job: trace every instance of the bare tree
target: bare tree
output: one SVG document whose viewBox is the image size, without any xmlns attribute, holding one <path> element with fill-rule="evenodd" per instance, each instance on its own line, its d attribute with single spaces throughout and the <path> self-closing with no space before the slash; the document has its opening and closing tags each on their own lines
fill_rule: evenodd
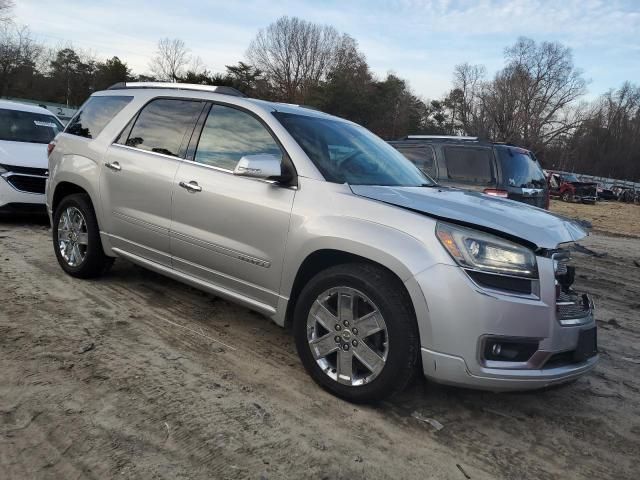
<svg viewBox="0 0 640 480">
<path fill-rule="evenodd" d="M 449 96 L 448 106 L 452 111 L 451 115 L 452 123 L 451 131 L 461 130 L 463 133 L 482 136 L 488 136 L 489 132 L 489 128 L 486 116 L 486 112 L 482 103 L 481 94 L 485 84 L 486 70 L 483 65 L 472 65 L 468 63 L 464 63 L 456 66 L 454 70 L 453 89 Z"/>
<path fill-rule="evenodd" d="M 0 23 L 6 23 L 10 21 L 12 17 L 14 2 L 13 0 L 0 0 Z"/>
<path fill-rule="evenodd" d="M 540 149 L 577 126 L 582 119 L 577 102 L 586 92 L 586 82 L 582 76 L 582 72 L 574 66 L 571 50 L 556 42 L 543 42 L 537 45 L 532 39 L 520 38 L 515 45 L 505 50 L 507 66 L 497 74 L 492 86 L 485 94 L 485 104 L 497 127 L 507 140 L 517 140 L 534 149 Z"/>
<path fill-rule="evenodd" d="M 336 29 L 329 26 L 316 24 L 294 17 L 285 16 L 260 31 L 251 43 L 247 52 L 247 57 L 253 66 L 263 72 L 281 99 L 290 102 L 303 102 L 310 89 L 318 85 L 331 69 L 335 62 L 337 49 L 341 38 Z"/>
<path fill-rule="evenodd" d="M 158 46 L 156 52 L 149 65 L 150 69 L 154 76 L 164 81 L 176 82 L 185 74 L 185 69 L 192 59 L 188 49 L 185 44 L 181 39 L 175 39 L 163 38 L 158 42 Z"/>
<path fill-rule="evenodd" d="M 18 28 L 8 24 L 0 28 L 0 95 L 6 95 L 7 90 L 10 85 L 19 71 L 26 68 L 35 69 L 38 58 L 41 54 L 43 49 L 41 45 L 37 44 L 33 39 L 27 27 L 22 27 Z"/>
</svg>

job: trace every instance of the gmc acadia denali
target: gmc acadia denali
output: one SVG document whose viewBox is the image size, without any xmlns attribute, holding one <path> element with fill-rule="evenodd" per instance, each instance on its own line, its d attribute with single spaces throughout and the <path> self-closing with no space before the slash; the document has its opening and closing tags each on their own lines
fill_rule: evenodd
<svg viewBox="0 0 640 480">
<path fill-rule="evenodd" d="M 432 381 L 497 391 L 531 389 L 571 380 L 593 368 L 598 358 L 592 301 L 572 288 L 574 272 L 569 255 L 571 243 L 587 235 L 580 225 L 539 208 L 479 193 L 439 186 L 387 143 L 354 123 L 299 106 L 250 99 L 227 87 L 129 82 L 92 95 L 66 127 L 49 146 L 49 178 L 46 191 L 56 257 L 67 274 L 82 278 L 96 277 L 107 270 L 117 256 L 260 312 L 282 326 L 291 325 L 301 361 L 316 383 L 350 401 L 373 401 L 403 389 L 417 367 Z"/>
</svg>

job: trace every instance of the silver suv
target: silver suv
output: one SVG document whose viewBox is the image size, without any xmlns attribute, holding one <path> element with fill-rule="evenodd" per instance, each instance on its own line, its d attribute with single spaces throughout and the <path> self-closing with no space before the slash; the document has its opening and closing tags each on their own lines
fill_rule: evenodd
<svg viewBox="0 0 640 480">
<path fill-rule="evenodd" d="M 63 270 L 83 279 L 103 274 L 117 256 L 233 301 L 268 316 L 281 326 L 291 325 L 301 361 L 316 383 L 350 401 L 374 401 L 404 388 L 418 367 L 432 381 L 491 390 L 533 389 L 573 379 L 591 369 L 597 361 L 596 332 L 592 301 L 572 289 L 574 271 L 569 262 L 570 243 L 587 235 L 579 225 L 538 208 L 478 193 L 441 187 L 381 139 L 356 124 L 303 107 L 249 99 L 229 88 L 139 83 L 121 84 L 92 95 L 50 147 L 47 203 L 52 222 L 54 251 Z"/>
</svg>

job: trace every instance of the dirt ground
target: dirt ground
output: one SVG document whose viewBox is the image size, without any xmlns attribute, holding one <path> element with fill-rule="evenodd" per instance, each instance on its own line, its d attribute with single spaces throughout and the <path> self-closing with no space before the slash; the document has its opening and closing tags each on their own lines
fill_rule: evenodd
<svg viewBox="0 0 640 480">
<path fill-rule="evenodd" d="M 531 393 L 497 394 L 442 387 L 419 380 L 401 396 L 377 406 L 353 406 L 322 391 L 306 375 L 296 355 L 291 336 L 264 317 L 118 260 L 112 272 L 99 281 L 80 281 L 63 274 L 53 255 L 48 227 L 21 219 L 0 220 L 0 479 L 44 478 L 241 479 L 315 478 L 320 479 L 434 478 L 441 479 L 637 479 L 640 459 L 640 271 L 640 239 L 595 234 L 582 245 L 607 255 L 601 258 L 576 253 L 578 272 L 577 286 L 593 294 L 597 307 L 601 361 L 593 373 L 566 386 Z M 444 428 L 436 430 L 425 418 L 438 420 Z M 594 207 L 600 212 L 610 207 L 605 204 Z"/>
<path fill-rule="evenodd" d="M 599 201 L 594 205 L 575 203 L 569 203 L 558 200 L 551 200 L 550 209 L 554 212 L 573 218 L 578 218 L 591 222 L 593 226 L 593 231 L 611 234 L 618 234 L 640 238 L 640 205 L 629 204 L 620 202 L 606 201 Z"/>
</svg>

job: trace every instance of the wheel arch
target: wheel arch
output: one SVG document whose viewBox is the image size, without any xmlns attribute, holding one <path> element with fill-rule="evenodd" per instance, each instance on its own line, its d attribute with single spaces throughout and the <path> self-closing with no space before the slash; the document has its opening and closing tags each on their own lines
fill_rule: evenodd
<svg viewBox="0 0 640 480">
<path fill-rule="evenodd" d="M 410 302 L 414 317 L 416 314 L 416 310 L 412 296 L 406 286 L 402 277 L 407 275 L 405 271 L 398 271 L 398 267 L 389 265 L 374 259 L 365 257 L 343 249 L 326 248 L 322 248 L 312 252 L 307 255 L 300 265 L 293 281 L 286 306 L 286 311 L 284 314 L 283 323 L 287 328 L 291 327 L 296 303 L 302 290 L 311 278 L 322 271 L 337 265 L 352 263 L 364 263 L 375 266 L 384 270 L 391 274 L 395 278 Z"/>
</svg>

